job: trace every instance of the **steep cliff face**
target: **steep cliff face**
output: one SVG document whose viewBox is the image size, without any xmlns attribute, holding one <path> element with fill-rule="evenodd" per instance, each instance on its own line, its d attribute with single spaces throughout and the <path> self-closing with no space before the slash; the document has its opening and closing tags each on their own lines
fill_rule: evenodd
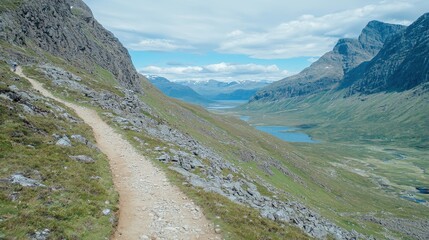
<svg viewBox="0 0 429 240">
<path fill-rule="evenodd" d="M 370 21 L 363 30 L 358 39 L 340 39 L 337 43 L 333 50 L 325 54 L 317 61 L 300 73 L 277 82 L 259 91 L 250 101 L 260 100 L 267 101 L 271 101 L 291 97 L 316 93 L 323 90 L 330 89 L 343 79 L 343 75 L 363 62 L 370 60 L 375 56 L 382 47 L 385 41 L 390 37 L 403 30 L 406 27 L 399 25 L 388 24 L 376 21 Z"/>
<path fill-rule="evenodd" d="M 15 5 L 13 11 L 3 11 L 0 15 L 0 38 L 12 44 L 35 49 L 39 48 L 59 57 L 67 60 L 74 65 L 89 71 L 94 71 L 98 66 L 112 72 L 121 85 L 128 88 L 136 91 L 140 91 L 139 77 L 131 62 L 130 57 L 127 51 L 121 44 L 114 35 L 102 27 L 94 18 L 90 9 L 80 0 L 57 0 L 53 1 L 45 0 L 24 0 L 19 5 Z"/>
<path fill-rule="evenodd" d="M 411 25 L 407 29 L 388 41 L 373 60 L 358 67 L 346 75 L 342 88 L 350 87 L 349 94 L 358 93 L 369 94 L 384 91 L 401 91 L 410 89 L 424 83 L 429 82 L 429 13 L 426 13 Z"/>
</svg>

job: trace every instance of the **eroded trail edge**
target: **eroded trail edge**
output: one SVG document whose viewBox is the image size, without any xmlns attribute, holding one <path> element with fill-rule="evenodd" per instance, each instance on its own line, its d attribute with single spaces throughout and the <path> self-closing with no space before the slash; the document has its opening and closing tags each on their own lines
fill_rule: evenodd
<svg viewBox="0 0 429 240">
<path fill-rule="evenodd" d="M 115 188 L 120 193 L 119 218 L 117 229 L 112 239 L 220 239 L 220 236 L 214 233 L 213 226 L 204 216 L 201 210 L 176 187 L 169 183 L 164 173 L 143 156 L 119 134 L 99 117 L 96 111 L 65 101 L 54 96 L 37 81 L 24 75 L 21 68 L 18 68 L 16 73 L 30 82 L 35 89 L 45 96 L 62 103 L 75 111 L 78 116 L 87 124 L 92 127 L 99 149 L 108 157 L 112 171 Z"/>
</svg>

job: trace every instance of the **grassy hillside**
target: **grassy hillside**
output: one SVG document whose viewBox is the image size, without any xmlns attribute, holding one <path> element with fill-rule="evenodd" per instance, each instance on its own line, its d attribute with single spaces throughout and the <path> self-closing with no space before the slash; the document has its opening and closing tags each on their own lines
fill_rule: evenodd
<svg viewBox="0 0 429 240">
<path fill-rule="evenodd" d="M 300 200 L 308 204 L 345 228 L 359 230 L 365 233 L 378 235 L 383 233 L 381 227 L 361 219 L 366 215 L 376 215 L 382 218 L 393 216 L 409 218 L 427 218 L 427 213 L 421 210 L 426 207 L 402 199 L 390 191 L 386 191 L 380 188 L 380 183 L 386 175 L 400 185 L 400 190 L 413 191 L 409 184 L 403 185 L 408 176 L 408 183 L 415 181 L 420 184 L 428 183 L 429 179 L 426 174 L 421 174 L 422 171 L 428 172 L 427 160 L 422 161 L 420 157 L 426 157 L 422 152 L 414 151 L 409 154 L 412 164 L 392 160 L 389 164 L 384 164 L 379 159 L 391 157 L 397 152 L 388 150 L 373 151 L 374 155 L 361 153 L 367 150 L 367 146 L 319 144 L 314 145 L 302 144 L 288 144 L 273 137 L 255 130 L 250 126 L 234 117 L 228 116 L 221 116 L 210 113 L 201 108 L 174 101 L 168 101 L 149 91 L 143 99 L 156 109 L 161 116 L 174 125 L 212 147 L 230 161 L 235 163 L 245 170 L 248 175 L 258 177 L 274 186 L 285 194 L 280 194 L 283 198 Z M 280 162 L 282 166 L 288 169 L 290 173 L 286 174 L 273 165 L 268 168 L 273 172 L 269 173 L 259 166 L 270 159 L 274 159 Z M 360 167 L 367 165 L 362 171 L 370 170 L 375 163 L 381 167 L 368 177 L 372 172 L 363 174 L 352 166 Z M 258 111 L 254 116 L 251 111 L 246 111 L 242 114 L 254 117 L 256 123 L 261 121 L 255 116 L 265 116 Z M 245 159 L 243 152 L 250 152 L 257 157 L 253 160 Z M 276 124 L 285 123 L 284 118 L 272 118 L 283 122 L 272 122 Z M 407 174 L 397 177 L 405 169 L 410 170 Z M 272 116 L 266 113 L 264 121 Z M 150 88 L 150 84 L 142 83 L 146 88 Z M 295 124 L 301 123 L 297 116 Z M 371 158 L 372 162 L 362 163 Z M 419 196 L 428 200 L 427 196 Z M 342 136 L 339 132 L 338 137 Z"/>
<path fill-rule="evenodd" d="M 429 145 L 429 121 L 424 121 L 429 111 L 429 94 L 421 89 L 399 92 L 393 92 L 359 96 L 355 95 L 343 99 L 344 92 L 328 92 L 312 95 L 306 98 L 299 97 L 270 103 L 252 103 L 242 108 L 243 112 L 253 115 L 253 121 L 276 125 L 302 126 L 308 132 L 318 138 L 333 142 L 357 143 L 385 145 L 395 145 L 399 147 L 411 147 L 419 149 L 427 149 Z M 255 110 L 259 114 L 252 114 Z"/>
<path fill-rule="evenodd" d="M 116 207 L 118 196 L 114 190 L 109 166 L 106 157 L 96 149 L 73 139 L 71 135 L 79 135 L 94 143 L 90 128 L 79 120 L 75 114 L 64 106 L 52 100 L 44 98 L 33 90 L 28 82 L 11 73 L 8 65 L 3 60 L 0 64 L 0 165 L 0 239 L 27 239 L 34 236 L 47 234 L 51 239 L 100 239 L 109 238 L 114 228 Z M 33 180 L 43 185 L 28 187 L 21 184 L 12 182 L 13 175 L 19 175 Z M 58 136 L 67 136 L 71 141 L 72 147 L 64 147 L 56 144 Z M 70 157 L 84 155 L 93 159 L 95 163 L 83 163 Z M 109 209 L 111 213 L 103 214 L 104 209 Z"/>
<path fill-rule="evenodd" d="M 156 147 L 166 147 L 172 144 L 164 142 L 145 133 L 140 133 L 130 130 L 122 129 L 113 122 L 105 115 L 109 110 L 89 105 L 90 96 L 83 97 L 81 92 L 58 86 L 53 85 L 51 81 L 34 66 L 24 66 L 25 74 L 44 83 L 46 88 L 51 90 L 57 96 L 96 109 L 104 119 L 119 131 L 145 155 L 152 159 L 169 173 L 170 179 L 181 188 L 204 209 L 206 215 L 223 229 L 224 236 L 228 239 L 306 239 L 310 238 L 297 228 L 287 226 L 261 217 L 257 211 L 248 207 L 232 202 L 226 198 L 213 193 L 208 193 L 197 188 L 181 184 L 185 181 L 182 176 L 168 169 L 166 165 L 155 160 L 158 156 L 156 151 L 150 150 Z M 207 144 L 220 144 L 225 149 L 225 143 L 220 143 L 217 139 L 207 138 L 206 126 L 212 126 L 212 123 L 205 120 L 220 121 L 220 125 L 224 125 L 222 118 L 211 114 L 199 107 L 181 102 L 167 97 L 161 93 L 150 83 L 143 79 L 144 94 L 141 98 L 155 111 L 155 115 L 148 114 L 159 122 L 167 121 L 173 126 L 181 129 Z M 114 91 L 118 93 L 118 89 L 110 85 L 104 85 L 107 79 L 101 79 L 99 74 L 92 74 L 68 65 L 60 59 L 51 56 L 52 63 L 81 77 L 84 84 L 98 91 Z M 225 131 L 213 125 L 213 134 L 217 134 L 218 130 Z M 229 117 L 229 121 L 241 123 L 237 119 Z M 142 145 L 135 137 L 144 141 L 147 145 Z M 262 191 L 268 192 L 264 187 L 259 186 Z M 233 154 L 228 149 L 227 154 Z M 237 138 L 232 136 L 231 141 Z"/>
<path fill-rule="evenodd" d="M 222 116 L 211 113 L 198 106 L 191 105 L 166 97 L 147 81 L 143 79 L 142 84 L 145 93 L 142 97 L 143 101 L 151 107 L 158 121 L 166 121 L 172 126 L 192 136 L 197 140 L 211 148 L 227 160 L 239 166 L 245 175 L 257 180 L 258 190 L 268 196 L 275 196 L 280 199 L 300 200 L 344 228 L 356 230 L 363 233 L 383 237 L 387 234 L 391 236 L 404 236 L 399 233 L 390 232 L 386 233 L 383 226 L 364 220 L 368 216 L 375 216 L 385 220 L 394 217 L 416 220 L 428 218 L 424 206 L 402 199 L 390 191 L 381 188 L 380 184 L 385 178 L 386 173 L 396 174 L 404 169 L 411 170 L 403 178 L 409 177 L 423 183 L 427 181 L 427 176 L 420 177 L 418 169 L 406 164 L 389 164 L 384 168 L 377 168 L 374 172 L 366 171 L 377 166 L 384 166 L 380 160 L 383 156 L 387 157 L 392 153 L 380 151 L 375 155 L 368 154 L 362 156 L 362 151 L 366 149 L 364 145 L 356 147 L 351 144 L 341 145 L 320 144 L 316 145 L 298 144 L 291 145 L 261 132 L 232 116 Z M 275 239 L 304 237 L 300 231 L 293 228 L 280 228 L 277 223 L 259 218 L 255 210 L 235 204 L 217 195 L 183 185 L 183 178 L 175 173 L 170 171 L 170 178 L 191 197 L 202 206 L 207 215 L 226 230 L 225 235 L 231 239 L 248 238 L 256 233 L 260 236 L 271 236 Z M 169 143 L 163 142 L 146 134 L 118 128 L 131 142 L 153 160 L 159 156 L 151 148 L 169 146 Z M 27 68 L 26 73 L 40 80 L 60 96 L 66 91 L 70 100 L 84 101 L 79 93 L 52 86 L 50 81 L 33 68 Z M 72 72 L 79 75 L 94 87 L 104 88 L 89 73 L 77 72 L 72 68 L 67 69 Z M 141 145 L 135 137 L 143 140 L 148 145 Z M 395 188 L 404 188 L 399 184 L 390 184 Z M 245 210 L 250 212 L 243 215 L 236 214 Z M 261 224 L 249 225 L 249 222 L 258 222 Z M 272 186 L 271 192 L 266 186 Z M 163 163 L 159 166 L 167 168 Z M 219 209 L 219 201 L 223 207 Z M 224 172 L 225 176 L 231 172 Z M 300 122 L 297 116 L 296 123 Z M 408 186 L 405 191 L 411 190 Z"/>
<path fill-rule="evenodd" d="M 417 201 L 422 200 L 429 201 L 428 195 L 417 193 L 415 187 L 427 186 L 429 179 L 429 160 L 427 152 L 429 140 L 429 123 L 426 119 L 429 112 L 429 95 L 420 89 L 399 93 L 395 92 L 343 98 L 341 92 L 335 94 L 327 93 L 313 95 L 307 98 L 291 98 L 287 100 L 268 103 L 252 103 L 241 108 L 238 114 L 250 116 L 250 123 L 256 124 L 294 126 L 299 127 L 320 142 L 317 144 L 294 144 L 298 151 L 312 162 L 317 163 L 314 167 L 324 172 L 328 177 L 325 182 L 316 177 L 321 186 L 326 186 L 325 190 L 332 192 L 331 186 L 335 186 L 338 196 L 347 199 L 347 205 L 356 212 L 363 213 L 361 204 L 364 204 L 368 212 L 377 212 L 377 209 L 386 209 L 402 216 L 415 216 L 406 212 L 400 212 L 404 203 L 401 198 Z M 354 189 L 360 186 L 364 192 L 353 193 L 346 185 Z M 424 212 L 427 207 L 415 205 L 414 209 L 420 209 Z M 371 197 L 365 200 L 363 196 L 372 191 Z M 339 178 L 338 172 L 344 177 Z M 335 183 L 330 181 L 339 181 Z"/>
</svg>

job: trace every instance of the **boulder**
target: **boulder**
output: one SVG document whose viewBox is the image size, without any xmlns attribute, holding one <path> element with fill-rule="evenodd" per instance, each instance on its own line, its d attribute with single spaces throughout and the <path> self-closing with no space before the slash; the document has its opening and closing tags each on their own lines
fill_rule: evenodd
<svg viewBox="0 0 429 240">
<path fill-rule="evenodd" d="M 72 159 L 83 163 L 94 163 L 95 161 L 94 159 L 88 156 L 84 155 L 78 155 L 76 156 L 68 156 Z"/>
<path fill-rule="evenodd" d="M 24 187 L 44 187 L 46 186 L 37 181 L 26 177 L 21 174 L 17 173 L 18 174 L 13 174 L 9 179 L 10 182 L 14 184 L 18 184 Z"/>
<path fill-rule="evenodd" d="M 62 136 L 62 137 L 57 140 L 56 145 L 64 147 L 72 147 L 72 144 L 69 138 L 65 135 Z"/>
</svg>

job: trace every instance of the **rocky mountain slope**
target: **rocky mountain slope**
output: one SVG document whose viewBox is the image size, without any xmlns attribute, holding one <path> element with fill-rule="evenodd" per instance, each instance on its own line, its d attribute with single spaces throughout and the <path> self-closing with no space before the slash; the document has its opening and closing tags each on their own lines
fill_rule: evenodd
<svg viewBox="0 0 429 240">
<path fill-rule="evenodd" d="M 198 136 L 215 128 L 205 119 L 213 117 L 200 109 L 189 111 L 191 107 L 166 98 L 141 76 L 134 77 L 134 68 L 122 45 L 90 17 L 87 7 L 80 1 L 58 1 L 28 0 L 1 7 L 0 17 L 1 21 L 0 58 L 2 62 L 2 76 L 8 76 L 7 63 L 17 62 L 23 67 L 25 75 L 44 83 L 48 89 L 57 95 L 94 108 L 109 122 L 151 159 L 166 161 L 174 170 L 167 171 L 172 177 L 174 171 L 184 175 L 174 177 L 175 181 L 186 181 L 193 187 L 186 190 L 189 195 L 201 188 L 205 191 L 194 196 L 194 200 L 205 198 L 210 200 L 200 203 L 210 211 L 212 205 L 223 201 L 222 211 L 216 221 L 229 231 L 224 233 L 235 238 L 266 236 L 285 238 L 306 239 L 310 235 L 321 237 L 331 234 L 337 235 L 341 238 L 360 235 L 356 232 L 350 232 L 340 227 L 300 204 L 289 205 L 262 195 L 253 185 L 253 179 L 247 177 L 225 158 L 224 151 L 208 147 L 207 139 L 197 140 Z M 33 168 L 38 169 L 40 165 L 29 165 L 27 161 L 17 158 L 17 163 L 5 160 L 11 156 L 28 153 L 19 148 L 13 148 L 13 135 L 4 136 L 4 147 L 12 153 L 1 155 L 3 167 L 0 178 L 9 192 L 2 192 L 1 200 L 11 211 L 1 211 L 1 237 L 12 238 L 17 231 L 22 238 L 50 238 L 79 238 L 96 235 L 95 240 L 111 233 L 116 200 L 108 195 L 113 191 L 106 168 L 100 168 L 103 186 L 98 184 L 98 175 L 94 175 L 95 190 L 84 174 L 79 171 L 70 172 L 82 180 L 72 182 L 83 186 L 81 190 L 77 185 L 73 191 L 84 196 L 65 195 L 73 199 L 77 204 L 83 201 L 93 201 L 85 190 L 94 191 L 92 196 L 98 200 L 89 210 L 83 209 L 88 204 L 69 205 L 78 212 L 69 215 L 68 208 L 58 209 L 57 205 L 67 204 L 69 200 L 55 197 L 52 201 L 44 192 L 45 188 L 29 189 L 41 204 L 30 204 L 30 197 L 15 201 L 16 182 L 50 185 L 53 180 L 62 185 L 49 190 L 64 196 L 63 189 L 69 189 L 74 185 L 68 183 L 69 179 L 62 179 L 61 171 L 67 171 L 68 167 L 56 162 L 45 162 L 56 173 L 54 179 L 47 170 L 35 174 L 21 169 Z M 33 128 L 45 137 L 53 133 L 42 128 L 57 127 L 60 134 L 53 134 L 54 140 L 49 137 L 38 139 L 39 143 L 50 149 L 52 140 L 67 145 L 73 145 L 71 137 L 75 135 L 78 142 L 86 138 L 68 133 L 74 128 L 58 123 L 55 117 L 45 121 L 43 114 L 39 119 L 42 129 Z M 47 153 L 48 158 L 56 156 L 81 164 L 101 163 L 86 150 L 83 155 L 80 148 L 75 151 L 57 153 L 55 149 Z M 3 110 L 1 127 L 9 127 L 4 123 L 17 122 L 17 131 L 27 131 L 21 126 L 34 126 L 24 118 L 11 119 Z M 256 226 L 244 225 L 237 217 L 236 211 L 249 217 L 244 221 L 259 222 Z M 8 108 L 7 100 L 14 102 L 15 97 L 7 92 L 1 107 Z M 273 213 L 287 211 L 291 213 L 276 222 Z M 69 230 L 70 225 L 66 220 L 72 220 L 79 231 L 78 235 Z M 249 205 L 254 201 L 261 202 L 253 208 L 243 209 L 239 203 Z M 16 89 L 2 78 L 1 84 L 11 91 Z M 23 105 L 23 111 L 33 112 L 36 108 Z M 140 80 L 144 84 L 146 93 L 141 95 Z M 292 215 L 300 229 L 292 227 Z M 266 213 L 264 219 L 258 215 L 262 208 Z M 306 220 L 306 215 L 311 215 L 317 222 Z M 189 174 L 198 177 L 196 182 L 188 178 Z M 226 222 L 240 223 L 237 228 Z M 23 221 L 28 213 L 34 217 Z M 179 127 L 183 121 L 187 124 L 185 128 Z M 28 91 L 24 89 L 23 96 L 30 95 Z M 89 167 L 90 172 L 98 173 L 94 168 Z M 52 224 L 44 224 L 47 219 L 52 220 Z M 110 208 L 99 211 L 102 205 Z M 20 32 L 19 23 L 26 31 Z M 166 109 L 157 104 L 168 104 Z M 43 209 L 50 206 L 55 206 L 48 211 Z M 245 190 L 250 185 L 251 193 Z M 170 114 L 164 116 L 164 109 Z M 201 124 L 210 128 L 200 128 Z M 83 126 L 79 132 L 87 130 Z M 223 182 L 230 184 L 222 187 Z M 96 224 L 90 218 L 96 218 Z M 197 126 L 198 132 L 192 131 Z M 81 184 L 84 179 L 88 184 Z M 41 152 L 40 157 L 47 156 Z M 16 133 L 20 136 L 27 133 Z"/>
<path fill-rule="evenodd" d="M 426 213 L 413 203 L 378 193 L 377 185 L 359 175 L 351 174 L 339 168 L 325 170 L 326 162 L 303 154 L 294 147 L 269 135 L 260 132 L 234 117 L 220 116 L 206 111 L 199 107 L 167 98 L 143 77 L 135 82 L 131 61 L 118 42 L 94 35 L 91 31 L 100 30 L 106 37 L 110 34 L 77 17 L 81 12 L 72 9 L 87 9 L 81 1 L 55 1 L 29 0 L 0 14 L 2 34 L 0 41 L 0 55 L 2 62 L 1 76 L 6 76 L 8 80 L 1 79 L 2 90 L 15 91 L 5 62 L 18 61 L 23 67 L 25 75 L 42 82 L 49 91 L 76 104 L 92 108 L 138 150 L 167 173 L 170 179 L 201 207 L 210 220 L 215 223 L 216 231 L 231 239 L 306 239 L 310 238 L 361 239 L 388 236 L 401 237 L 410 236 L 422 239 L 427 237 L 425 217 Z M 1 138 L 2 146 L 15 155 L 0 155 L 2 167 L 0 178 L 9 192 L 3 193 L 0 198 L 8 208 L 8 212 L 0 212 L 0 237 L 10 238 L 18 230 L 22 237 L 32 238 L 33 234 L 56 238 L 85 238 L 102 239 L 111 232 L 113 224 L 109 222 L 112 212 L 99 211 L 104 205 L 115 211 L 114 199 L 96 193 L 111 193 L 108 169 L 88 166 L 86 170 L 102 171 L 104 177 L 93 179 L 106 185 L 99 185 L 87 180 L 89 176 L 80 174 L 81 161 L 89 158 L 78 157 L 81 150 L 98 164 L 102 163 L 90 149 L 91 144 L 76 137 L 79 149 L 61 152 L 51 142 L 68 143 L 67 139 L 77 132 L 91 142 L 90 130 L 82 126 L 60 123 L 53 115 L 39 116 L 39 127 L 9 108 L 10 103 L 22 111 L 36 110 L 30 106 L 23 106 L 6 92 L 7 97 L 2 97 L 1 126 L 13 127 L 22 133 L 12 131 Z M 74 41 L 68 45 L 58 41 L 49 42 L 49 33 L 35 25 L 22 14 L 28 8 L 34 8 L 30 14 L 36 19 L 43 19 L 43 23 L 58 22 L 58 28 L 69 27 L 78 34 L 83 29 L 90 28 L 90 32 L 82 31 L 80 37 L 87 40 L 84 51 L 76 55 Z M 53 197 L 46 193 L 44 188 L 30 189 L 33 199 L 24 198 L 20 201 L 14 201 L 13 194 L 21 189 L 15 185 L 13 174 L 19 170 L 14 159 L 25 169 L 47 166 L 57 168 L 41 171 L 41 176 L 28 170 L 23 173 L 24 177 L 41 180 Z M 29 129 L 41 135 L 35 142 L 52 151 L 47 154 L 36 152 L 42 163 L 32 163 L 28 156 L 34 156 L 21 149 L 27 148 L 28 142 L 23 141 L 19 148 L 10 148 L 18 145 L 15 140 L 29 133 Z M 11 37 L 17 22 L 23 22 L 39 35 L 23 35 L 23 41 Z M 391 223 L 393 215 L 406 222 L 411 214 L 415 223 L 402 227 Z M 148 212 L 143 209 L 135 209 L 142 218 L 154 218 L 161 221 L 157 212 Z M 69 196 L 70 186 L 75 183 L 82 184 L 73 189 L 84 196 Z M 57 158 L 76 167 L 70 172 Z M 71 183 L 64 177 L 69 175 L 82 180 Z M 123 59 L 124 69 L 118 69 L 116 58 Z M 44 220 L 49 220 L 53 227 L 44 228 Z M 69 212 L 62 209 L 75 202 L 79 205 L 72 205 Z M 41 203 L 36 206 L 31 205 L 34 198 Z M 31 215 L 32 222 L 21 221 Z M 99 225 L 92 224 L 93 219 L 101 221 Z M 31 90 L 26 88 L 22 95 L 29 94 Z M 80 67 L 79 61 L 86 62 L 86 66 Z M 72 231 L 67 221 L 74 222 Z M 93 57 L 99 51 L 100 58 Z M 55 132 L 45 130 L 54 127 Z M 89 210 L 80 209 L 88 205 Z M 96 49 L 86 50 L 88 46 Z M 44 156 L 52 161 L 47 162 Z"/>
<path fill-rule="evenodd" d="M 387 41 L 376 57 L 367 63 L 363 64 L 346 75 L 341 87 L 345 88 L 349 87 L 349 94 L 358 93 L 369 94 L 387 91 L 402 91 L 411 89 L 422 84 L 427 84 L 429 81 L 429 13 L 426 13 L 399 34 L 395 35 L 391 40 Z"/>
<path fill-rule="evenodd" d="M 61 0 L 54 2 L 47 0 L 32 0 L 30 1 L 14 1 L 20 6 L 12 11 L 5 11 L 1 14 L 0 21 L 0 39 L 4 40 L 9 43 L 19 46 L 32 49 L 36 55 L 43 56 L 44 59 L 48 60 L 50 56 L 37 50 L 43 50 L 55 56 L 59 56 L 79 68 L 92 72 L 97 72 L 103 69 L 108 71 L 115 76 L 121 85 L 130 89 L 137 91 L 141 91 L 139 84 L 139 77 L 134 67 L 131 62 L 128 52 L 120 43 L 114 35 L 102 27 L 94 18 L 90 9 L 81 0 Z M 20 62 L 28 62 L 32 60 L 25 58 L 19 58 Z M 11 2 L 7 1 L 4 4 Z"/>
<path fill-rule="evenodd" d="M 370 21 L 357 39 L 340 39 L 335 46 L 333 50 L 325 54 L 318 60 L 309 67 L 298 74 L 284 79 L 274 83 L 262 89 L 255 95 L 251 99 L 251 101 L 273 101 L 291 97 L 308 95 L 331 89 L 337 85 L 343 78 L 346 73 L 360 64 L 373 58 L 382 47 L 385 41 L 390 37 L 404 30 L 404 26 L 389 24 L 376 21 Z"/>
</svg>

